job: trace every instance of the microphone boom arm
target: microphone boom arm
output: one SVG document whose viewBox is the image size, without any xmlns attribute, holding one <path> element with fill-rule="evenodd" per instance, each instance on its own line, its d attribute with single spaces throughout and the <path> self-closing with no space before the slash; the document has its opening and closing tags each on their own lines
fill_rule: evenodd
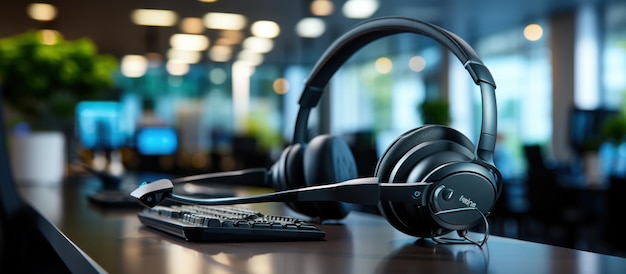
<svg viewBox="0 0 626 274">
<path fill-rule="evenodd" d="M 424 194 L 432 183 L 379 183 L 377 177 L 368 177 L 364 178 L 353 179 L 343 182 L 321 185 L 250 196 L 217 198 L 203 199 L 190 197 L 169 192 L 165 198 L 176 201 L 190 204 L 211 205 L 223 205 L 274 202 L 317 201 L 338 201 L 355 204 L 370 204 L 374 205 L 381 201 L 388 201 L 412 203 L 419 205 L 425 205 Z"/>
<path fill-rule="evenodd" d="M 245 185 L 269 186 L 268 181 L 270 176 L 267 170 L 263 168 L 252 168 L 236 171 L 229 171 L 194 175 L 178 178 L 172 180 L 172 184 L 178 184 L 192 182 L 218 182 L 224 184 L 242 184 L 243 181 Z"/>
<path fill-rule="evenodd" d="M 426 205 L 426 197 L 432 183 L 379 183 L 377 177 L 364 177 L 341 182 L 280 191 L 266 194 L 238 197 L 231 197 L 204 199 L 190 197 L 173 193 L 173 182 L 167 179 L 162 179 L 149 183 L 142 183 L 140 187 L 131 192 L 131 196 L 137 198 L 140 203 L 149 207 L 155 206 L 167 199 L 189 204 L 210 205 L 221 205 L 276 202 L 321 201 L 337 201 L 356 204 L 376 204 L 380 201 L 402 202 L 421 206 Z"/>
</svg>

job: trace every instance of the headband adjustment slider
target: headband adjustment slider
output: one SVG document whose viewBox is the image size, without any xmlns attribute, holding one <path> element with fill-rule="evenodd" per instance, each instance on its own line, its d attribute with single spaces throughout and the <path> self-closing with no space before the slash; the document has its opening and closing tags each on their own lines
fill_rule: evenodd
<svg viewBox="0 0 626 274">
<path fill-rule="evenodd" d="M 307 85 L 304 90 L 299 100 L 299 105 L 300 103 L 301 108 L 305 108 L 310 109 L 315 107 L 318 103 L 323 93 L 323 88 Z"/>
</svg>

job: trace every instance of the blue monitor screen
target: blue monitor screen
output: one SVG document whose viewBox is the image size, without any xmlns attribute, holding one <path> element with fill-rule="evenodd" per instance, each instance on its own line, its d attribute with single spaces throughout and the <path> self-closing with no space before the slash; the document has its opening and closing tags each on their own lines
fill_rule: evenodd
<svg viewBox="0 0 626 274">
<path fill-rule="evenodd" d="M 136 132 L 135 143 L 138 153 L 142 155 L 170 155 L 175 153 L 178 148 L 178 135 L 175 129 L 170 127 L 142 127 Z"/>
<path fill-rule="evenodd" d="M 115 101 L 82 101 L 76 107 L 76 112 L 77 134 L 81 143 L 85 148 L 92 149 L 113 149 L 118 148 L 126 144 L 127 138 L 120 125 L 122 109 L 120 103 Z"/>
</svg>

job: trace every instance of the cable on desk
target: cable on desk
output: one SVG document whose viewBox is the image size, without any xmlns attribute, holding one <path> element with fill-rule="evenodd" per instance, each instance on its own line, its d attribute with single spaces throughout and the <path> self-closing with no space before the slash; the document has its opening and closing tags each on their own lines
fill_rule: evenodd
<svg viewBox="0 0 626 274">
<path fill-rule="evenodd" d="M 434 237 L 432 238 L 435 242 L 443 244 L 474 244 L 482 248 L 483 245 L 487 242 L 489 234 L 489 223 L 485 215 L 478 209 L 474 207 L 465 207 L 463 208 L 459 208 L 447 210 L 440 211 L 435 213 L 435 215 L 451 213 L 460 212 L 458 211 L 474 210 L 478 212 L 481 216 L 483 220 L 485 227 L 485 231 L 483 239 L 479 241 L 472 239 L 467 235 L 469 231 L 465 230 L 461 230 L 457 231 L 458 235 L 464 239 L 458 239 L 443 237 Z"/>
</svg>

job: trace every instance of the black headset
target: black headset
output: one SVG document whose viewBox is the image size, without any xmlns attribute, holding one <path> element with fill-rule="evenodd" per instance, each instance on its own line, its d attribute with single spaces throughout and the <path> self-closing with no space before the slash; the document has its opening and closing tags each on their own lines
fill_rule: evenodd
<svg viewBox="0 0 626 274">
<path fill-rule="evenodd" d="M 268 170 L 264 168 L 190 176 L 173 180 L 163 179 L 143 184 L 131 194 L 146 206 L 154 206 L 166 199 L 193 204 L 216 205 L 253 203 L 260 202 L 283 202 L 296 211 L 305 215 L 323 220 L 344 218 L 350 211 L 350 204 L 377 204 L 382 214 L 393 227 L 408 235 L 433 238 L 455 230 L 461 234 L 484 221 L 487 226 L 486 217 L 493 208 L 501 190 L 500 174 L 493 161 L 497 128 L 495 83 L 490 73 L 472 48 L 458 36 L 444 29 L 426 22 L 402 17 L 384 17 L 366 21 L 357 25 L 339 38 L 326 50 L 316 64 L 307 80 L 299 102 L 300 108 L 297 116 L 292 144 L 283 150 L 277 162 Z M 476 147 L 469 139 L 457 130 L 441 125 L 425 125 L 411 130 L 398 137 L 387 149 L 379 160 L 374 173 L 375 177 L 358 178 L 355 159 L 349 147 L 341 138 L 329 135 L 320 135 L 308 140 L 307 125 L 310 112 L 319 102 L 324 89 L 332 76 L 350 56 L 369 43 L 380 38 L 399 33 L 414 33 L 427 36 L 438 42 L 454 54 L 467 70 L 473 80 L 481 89 L 482 105 L 482 121 L 479 139 Z M 277 192 L 255 196 L 200 199 L 172 193 L 173 184 L 201 180 L 220 182 L 245 182 L 260 181 L 272 186 Z"/>
</svg>

